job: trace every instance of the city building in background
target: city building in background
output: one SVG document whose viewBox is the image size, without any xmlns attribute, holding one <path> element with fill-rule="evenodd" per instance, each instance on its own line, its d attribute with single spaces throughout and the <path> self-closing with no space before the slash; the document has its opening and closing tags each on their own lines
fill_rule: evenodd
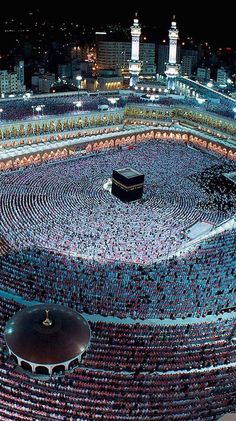
<svg viewBox="0 0 236 421">
<path fill-rule="evenodd" d="M 0 95 L 2 96 L 21 93 L 24 93 L 26 89 L 24 82 L 24 63 L 25 62 L 21 61 L 14 67 L 14 71 L 2 70 L 0 70 Z"/>
<path fill-rule="evenodd" d="M 211 72 L 210 68 L 200 67 L 198 67 L 197 70 L 197 74 L 196 76 L 197 80 L 202 81 L 209 81 L 211 77 Z"/>
<path fill-rule="evenodd" d="M 181 63 L 181 75 L 190 77 L 193 76 L 196 71 L 198 60 L 198 51 L 196 50 L 186 49 L 182 49 L 181 52 L 181 58 L 182 56 Z"/>
<path fill-rule="evenodd" d="M 46 73 L 44 69 L 39 69 L 39 71 L 35 73 L 32 77 L 31 84 L 33 92 L 38 93 L 50 93 L 52 87 L 55 82 L 55 74 L 52 74 L 47 72 Z"/>
<path fill-rule="evenodd" d="M 131 54 L 131 42 L 108 41 L 102 40 L 104 41 L 99 41 L 99 46 L 98 50 L 97 61 L 98 69 L 112 69 L 117 70 L 120 74 L 127 75 L 129 74 L 129 65 Z M 156 48 L 155 43 L 143 42 L 140 45 L 140 50 L 139 55 L 142 66 L 140 71 L 140 75 L 156 75 Z"/>
<path fill-rule="evenodd" d="M 228 79 L 230 78 L 230 74 L 229 70 L 224 68 L 225 67 L 222 67 L 217 70 L 217 84 L 223 87 L 227 85 Z"/>
</svg>

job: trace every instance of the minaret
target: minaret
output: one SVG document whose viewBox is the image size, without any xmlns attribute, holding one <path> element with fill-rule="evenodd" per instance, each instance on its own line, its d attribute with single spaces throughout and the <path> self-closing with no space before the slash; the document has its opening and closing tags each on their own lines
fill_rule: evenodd
<svg viewBox="0 0 236 421">
<path fill-rule="evenodd" d="M 141 28 L 139 24 L 139 22 L 137 18 L 137 12 L 134 19 L 133 24 L 131 28 L 132 44 L 131 55 L 131 59 L 129 63 L 130 83 L 130 87 L 136 86 L 138 79 L 141 69 L 141 62 L 139 59 L 139 50 L 140 42 Z"/>
<path fill-rule="evenodd" d="M 175 20 L 175 16 L 173 16 L 173 20 L 171 24 L 171 27 L 169 31 L 169 61 L 166 65 L 166 68 L 165 73 L 167 77 L 168 81 L 168 87 L 171 91 L 175 89 L 175 82 L 176 78 L 179 74 L 179 65 L 176 63 L 177 59 L 177 49 L 178 31 Z"/>
</svg>

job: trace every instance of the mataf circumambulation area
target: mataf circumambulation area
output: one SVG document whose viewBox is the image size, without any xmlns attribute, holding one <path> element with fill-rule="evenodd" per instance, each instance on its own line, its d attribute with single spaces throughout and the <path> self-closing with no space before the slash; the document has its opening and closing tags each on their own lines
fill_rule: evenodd
<svg viewBox="0 0 236 421">
<path fill-rule="evenodd" d="M 90 329 L 86 320 L 77 312 L 67 307 L 51 304 L 43 304 L 28 307 L 18 312 L 7 322 L 4 334 L 6 343 L 10 354 L 15 357 L 19 365 L 23 368 L 39 374 L 50 374 L 67 370 L 78 364 L 82 355 L 88 348 L 90 341 Z"/>
</svg>

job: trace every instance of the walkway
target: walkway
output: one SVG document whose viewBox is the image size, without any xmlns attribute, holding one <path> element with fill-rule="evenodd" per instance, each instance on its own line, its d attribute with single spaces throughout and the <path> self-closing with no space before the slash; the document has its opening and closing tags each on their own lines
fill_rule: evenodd
<svg viewBox="0 0 236 421">
<path fill-rule="evenodd" d="M 216 366 L 203 367 L 192 369 L 171 370 L 161 371 L 138 371 L 138 375 L 161 376 L 172 375 L 176 376 L 177 375 L 193 373 L 202 373 L 211 371 L 215 370 L 219 370 L 234 367 L 236 367 L 236 362 L 231 362 L 231 363 L 215 365 Z M 86 367 L 82 364 L 80 367 L 87 371 L 92 371 L 105 373 L 107 372 L 116 374 L 120 374 L 129 376 L 135 374 L 135 371 L 116 371 L 107 369 L 95 369 L 91 367 Z M 210 389 L 213 387 L 211 386 L 208 388 Z"/>
<path fill-rule="evenodd" d="M 81 313 L 88 321 L 94 322 L 98 322 L 122 324 L 131 324 L 154 325 L 164 325 L 168 326 L 193 324 L 208 323 L 232 319 L 236 318 L 236 311 L 231 311 L 230 313 L 226 312 L 222 314 L 214 315 L 209 315 L 202 317 L 191 317 L 171 319 L 169 318 L 161 319 L 157 318 L 153 319 L 133 319 L 129 317 L 123 318 L 112 316 L 103 316 L 99 314 L 95 314 Z M 26 300 L 20 296 L 15 294 L 0 290 L 0 297 L 15 301 L 25 306 L 30 306 L 40 304 L 42 303 L 38 301 L 30 301 Z"/>
</svg>

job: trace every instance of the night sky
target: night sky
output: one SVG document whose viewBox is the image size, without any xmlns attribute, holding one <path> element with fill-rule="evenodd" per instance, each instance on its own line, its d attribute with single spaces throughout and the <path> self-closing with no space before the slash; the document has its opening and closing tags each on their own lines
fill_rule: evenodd
<svg viewBox="0 0 236 421">
<path fill-rule="evenodd" d="M 183 1 L 143 2 L 143 5 L 137 6 L 137 1 L 112 0 L 108 1 L 98 1 L 90 0 L 90 2 L 69 2 L 67 7 L 67 2 L 59 1 L 55 4 L 43 1 L 37 2 L 37 6 L 25 2 L 13 7 L 11 3 L 5 6 L 5 10 L 1 10 L 1 18 L 17 15 L 24 21 L 29 10 L 34 11 L 34 7 L 40 8 L 40 15 L 48 19 L 58 20 L 69 19 L 75 20 L 79 23 L 93 23 L 98 30 L 100 25 L 105 25 L 111 23 L 119 23 L 129 26 L 136 10 L 137 10 L 141 25 L 149 24 L 156 26 L 161 36 L 168 30 L 173 14 L 176 14 L 177 22 L 180 33 L 180 37 L 190 36 L 194 37 L 197 41 L 209 41 L 219 46 L 231 46 L 236 47 L 235 22 L 234 11 L 227 2 L 225 5 L 211 6 L 210 1 L 207 5 L 208 10 L 206 10 L 206 1 L 201 0 L 188 2 L 186 6 Z"/>
</svg>

